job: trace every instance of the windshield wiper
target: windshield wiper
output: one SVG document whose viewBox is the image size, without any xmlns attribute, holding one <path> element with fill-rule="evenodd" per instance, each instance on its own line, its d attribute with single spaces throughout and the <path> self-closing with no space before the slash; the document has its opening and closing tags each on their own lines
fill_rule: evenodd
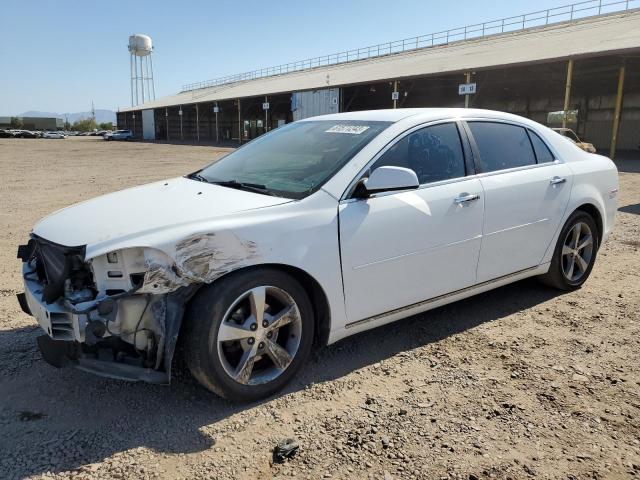
<svg viewBox="0 0 640 480">
<path fill-rule="evenodd" d="M 187 175 L 186 174 L 186 178 L 192 179 L 198 181 L 209 183 L 209 180 L 203 176 L 196 172 L 195 173 L 191 173 Z"/>
<path fill-rule="evenodd" d="M 235 180 L 228 180 L 226 181 L 212 181 L 211 184 L 219 185 L 225 187 L 232 188 L 249 191 L 257 193 L 269 195 L 273 196 L 277 196 L 274 192 L 270 191 L 265 185 L 246 182 L 239 182 Z"/>
</svg>

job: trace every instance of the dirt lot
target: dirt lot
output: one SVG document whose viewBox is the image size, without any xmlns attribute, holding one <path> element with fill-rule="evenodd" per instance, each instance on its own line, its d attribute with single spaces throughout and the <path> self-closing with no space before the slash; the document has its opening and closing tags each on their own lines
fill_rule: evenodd
<svg viewBox="0 0 640 480">
<path fill-rule="evenodd" d="M 185 173 L 223 153 L 213 147 L 115 143 L 89 137 L 63 140 L 0 140 L 0 477 L 149 478 L 449 478 L 626 478 L 640 473 L 640 161 L 622 163 L 620 209 L 614 235 L 601 250 L 591 278 L 580 291 L 561 295 L 529 279 L 347 340 L 316 353 L 303 374 L 281 396 L 254 405 L 234 405 L 209 394 L 183 373 L 169 388 L 102 379 L 73 369 L 57 370 L 42 361 L 34 343 L 40 332 L 33 319 L 21 312 L 14 297 L 22 289 L 16 246 L 27 238 L 31 225 L 44 215 L 72 203 L 124 187 Z M 300 443 L 299 455 L 282 465 L 270 463 L 273 444 L 285 437 L 295 437 Z"/>
</svg>

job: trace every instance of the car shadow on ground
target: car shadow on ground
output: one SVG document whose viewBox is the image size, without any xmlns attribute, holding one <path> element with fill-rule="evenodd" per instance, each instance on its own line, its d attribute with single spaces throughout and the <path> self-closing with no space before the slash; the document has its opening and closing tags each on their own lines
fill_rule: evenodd
<svg viewBox="0 0 640 480">
<path fill-rule="evenodd" d="M 624 206 L 619 208 L 618 211 L 625 213 L 635 214 L 636 215 L 640 215 L 640 203 L 635 203 L 637 204 L 632 204 Z"/>
<path fill-rule="evenodd" d="M 640 152 L 625 152 L 617 157 L 615 161 L 616 166 L 620 172 L 627 173 L 640 173 Z"/>
<path fill-rule="evenodd" d="M 197 385 L 184 371 L 180 372 L 170 387 L 124 382 L 100 378 L 74 369 L 56 369 L 46 364 L 35 349 L 35 339 L 40 333 L 36 326 L 0 332 L 0 361 L 10 369 L 0 373 L 0 423 L 3 432 L 0 441 L 0 478 L 21 478 L 31 475 L 77 469 L 85 465 L 98 462 L 116 453 L 139 447 L 149 448 L 157 452 L 176 453 L 198 452 L 211 448 L 216 440 L 201 430 L 235 414 L 273 400 L 250 404 L 233 404 L 217 397 Z M 338 379 L 353 371 L 381 361 L 397 354 L 430 344 L 540 304 L 560 294 L 530 279 L 500 288 L 450 305 L 360 334 L 319 350 L 315 353 L 305 369 L 280 396 L 303 389 L 311 384 Z"/>
</svg>

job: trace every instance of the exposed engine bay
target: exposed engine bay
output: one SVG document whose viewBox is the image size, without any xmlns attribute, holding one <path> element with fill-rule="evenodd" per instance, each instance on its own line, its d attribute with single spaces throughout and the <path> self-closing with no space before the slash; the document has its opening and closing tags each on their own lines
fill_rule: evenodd
<svg viewBox="0 0 640 480">
<path fill-rule="evenodd" d="M 142 249 L 131 249 L 110 253 L 85 262 L 85 246 L 65 247 L 33 235 L 28 244 L 19 247 L 18 256 L 23 262 L 23 273 L 27 291 L 18 298 L 23 309 L 35 317 L 48 334 L 38 338 L 38 344 L 46 361 L 58 367 L 71 365 L 107 376 L 132 380 L 138 379 L 158 383 L 169 383 L 171 363 L 186 300 L 197 290 L 197 284 L 180 287 L 171 292 L 158 294 L 144 292 L 146 265 Z"/>
</svg>

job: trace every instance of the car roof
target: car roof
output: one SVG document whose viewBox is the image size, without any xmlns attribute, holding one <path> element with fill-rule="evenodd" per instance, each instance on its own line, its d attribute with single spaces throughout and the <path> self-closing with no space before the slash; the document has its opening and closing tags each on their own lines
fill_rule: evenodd
<svg viewBox="0 0 640 480">
<path fill-rule="evenodd" d="M 453 108 L 402 108 L 398 109 L 392 109 L 372 110 L 349 112 L 325 115 L 307 118 L 300 121 L 316 121 L 320 120 L 337 121 L 382 121 L 394 123 L 414 116 L 419 117 L 420 122 L 450 118 L 490 118 L 517 121 L 523 123 L 531 123 L 531 121 L 523 117 L 508 113 L 491 110 L 479 109 Z"/>
</svg>

